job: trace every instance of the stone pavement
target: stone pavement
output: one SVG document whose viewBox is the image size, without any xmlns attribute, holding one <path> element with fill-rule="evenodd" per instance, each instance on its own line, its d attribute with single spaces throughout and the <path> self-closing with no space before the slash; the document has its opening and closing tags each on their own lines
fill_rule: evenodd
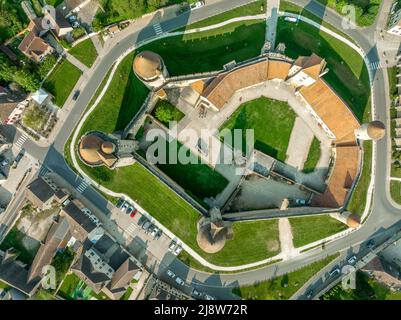
<svg viewBox="0 0 401 320">
<path fill-rule="evenodd" d="M 265 40 L 270 42 L 272 48 L 276 47 L 275 46 L 276 31 L 277 27 L 278 14 L 280 2 L 280 0 L 267 0 L 266 13 L 266 38 Z"/>
</svg>

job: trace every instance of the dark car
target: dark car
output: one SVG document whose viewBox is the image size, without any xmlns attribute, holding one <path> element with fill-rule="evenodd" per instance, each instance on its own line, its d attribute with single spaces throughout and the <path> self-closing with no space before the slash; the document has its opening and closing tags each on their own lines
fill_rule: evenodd
<svg viewBox="0 0 401 320">
<path fill-rule="evenodd" d="M 374 247 L 375 243 L 373 239 L 370 240 L 366 243 L 368 244 L 366 244 L 369 249 L 372 249 Z"/>
<path fill-rule="evenodd" d="M 80 90 L 76 90 L 74 94 L 72 99 L 75 101 L 76 99 L 77 101 L 77 97 L 78 98 L 80 94 Z"/>
<path fill-rule="evenodd" d="M 13 164 L 13 168 L 16 168 L 20 160 L 21 160 L 25 153 L 25 149 L 21 149 L 20 151 L 14 160 Z"/>
</svg>

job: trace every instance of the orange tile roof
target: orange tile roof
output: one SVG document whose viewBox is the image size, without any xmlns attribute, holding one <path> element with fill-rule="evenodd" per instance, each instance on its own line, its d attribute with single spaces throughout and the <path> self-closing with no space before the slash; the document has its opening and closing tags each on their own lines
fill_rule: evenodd
<svg viewBox="0 0 401 320">
<path fill-rule="evenodd" d="M 305 99 L 331 131 L 336 137 L 336 144 L 350 144 L 355 143 L 356 139 L 354 133 L 355 129 L 359 128 L 360 124 L 354 115 L 346 105 L 330 87 L 326 83 L 323 79 L 319 79 L 315 83 L 308 87 L 302 87 L 300 92 Z"/>
<path fill-rule="evenodd" d="M 282 61 L 269 60 L 268 73 L 267 80 L 275 79 L 279 79 L 284 80 L 287 78 L 289 71 L 291 67 L 291 64 L 286 62 Z"/>
<path fill-rule="evenodd" d="M 315 195 L 312 201 L 312 206 L 336 208 L 343 206 L 345 199 L 350 188 L 351 188 L 358 171 L 360 148 L 356 144 L 355 146 L 341 146 L 336 148 L 336 158 L 332 172 L 325 192 L 321 195 Z"/>
</svg>

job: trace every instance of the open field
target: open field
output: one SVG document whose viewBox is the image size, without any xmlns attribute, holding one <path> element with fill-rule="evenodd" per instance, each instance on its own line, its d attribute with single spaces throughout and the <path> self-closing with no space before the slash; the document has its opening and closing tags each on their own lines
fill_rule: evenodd
<svg viewBox="0 0 401 320">
<path fill-rule="evenodd" d="M 65 102 L 79 79 L 82 73 L 82 71 L 77 68 L 72 64 L 68 61 L 64 59 L 55 67 L 53 71 L 42 86 L 55 97 L 55 104 L 61 108 L 62 108 Z"/>
<path fill-rule="evenodd" d="M 98 55 L 95 47 L 93 44 L 92 39 L 88 38 L 71 48 L 68 52 L 88 67 L 90 68 L 92 66 L 96 59 Z"/>
<path fill-rule="evenodd" d="M 267 154 L 281 161 L 285 161 L 286 157 L 286 153 L 291 133 L 295 120 L 296 116 L 294 112 L 287 103 L 263 97 L 242 104 L 219 130 L 226 128 L 231 130 L 238 129 L 254 129 L 255 149 Z M 246 147 L 243 143 L 243 152 L 246 153 Z M 243 133 L 243 141 L 245 141 L 245 130 Z"/>
<path fill-rule="evenodd" d="M 289 219 L 291 226 L 293 237 L 293 243 L 295 247 L 301 247 L 308 244 L 335 234 L 348 228 L 346 225 L 335 219 L 325 215 L 319 215 L 321 216 L 311 217 L 291 218 Z"/>
<path fill-rule="evenodd" d="M 313 276 L 320 270 L 327 265 L 339 255 L 337 254 L 325 259 L 314 263 L 295 271 L 271 280 L 260 282 L 253 285 L 243 286 L 233 289 L 233 293 L 246 300 L 287 300 Z"/>
</svg>

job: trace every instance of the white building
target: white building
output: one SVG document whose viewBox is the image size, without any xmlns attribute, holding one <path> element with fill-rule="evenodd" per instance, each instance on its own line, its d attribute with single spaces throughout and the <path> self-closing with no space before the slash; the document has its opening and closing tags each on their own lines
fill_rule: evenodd
<svg viewBox="0 0 401 320">
<path fill-rule="evenodd" d="M 401 36 L 401 9 L 391 16 L 388 26 L 387 31 L 387 32 L 391 34 Z"/>
</svg>

